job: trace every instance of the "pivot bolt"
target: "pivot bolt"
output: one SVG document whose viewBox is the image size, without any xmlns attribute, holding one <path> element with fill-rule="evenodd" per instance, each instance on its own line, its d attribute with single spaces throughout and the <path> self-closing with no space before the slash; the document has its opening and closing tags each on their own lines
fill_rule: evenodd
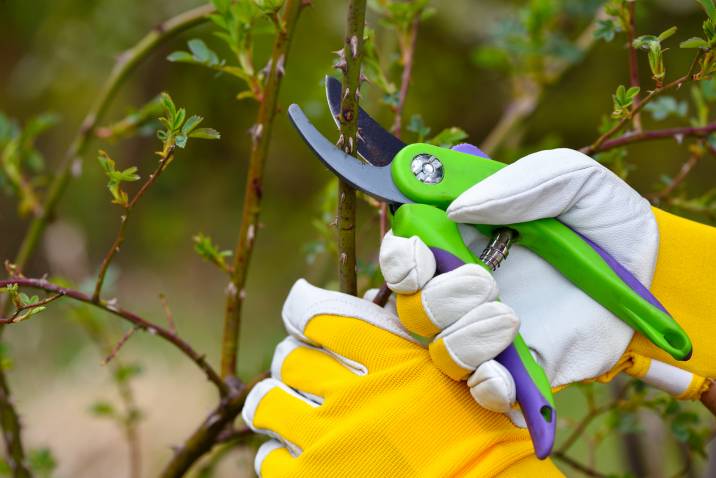
<svg viewBox="0 0 716 478">
<path fill-rule="evenodd" d="M 420 154 L 415 156 L 411 163 L 411 171 L 419 181 L 429 184 L 436 184 L 442 181 L 443 177 L 443 165 L 437 157 L 429 154 Z"/>
</svg>

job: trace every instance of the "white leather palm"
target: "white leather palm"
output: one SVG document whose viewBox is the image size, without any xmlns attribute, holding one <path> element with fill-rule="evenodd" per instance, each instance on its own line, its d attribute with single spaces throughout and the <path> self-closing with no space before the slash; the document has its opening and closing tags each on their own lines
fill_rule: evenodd
<svg viewBox="0 0 716 478">
<path fill-rule="evenodd" d="M 466 191 L 453 202 L 448 210 L 449 217 L 459 223 L 467 244 L 478 256 L 488 241 L 467 224 L 510 224 L 554 216 L 598 244 L 648 287 L 652 279 L 658 250 L 658 228 L 648 202 L 619 178 L 594 160 L 574 150 L 556 149 L 531 154 L 504 168 Z M 554 387 L 598 376 L 608 371 L 623 354 L 633 335 L 633 330 L 562 277 L 551 265 L 527 249 L 516 245 L 511 248 L 509 257 L 494 275 L 500 290 L 500 299 L 511 307 L 520 319 L 520 332 L 538 361 L 544 368 Z M 414 238 L 408 239 L 387 235 L 381 248 L 381 267 L 388 284 L 401 283 L 396 292 L 407 293 L 429 286 L 433 268 L 427 248 Z M 504 411 L 514 402 L 514 384 L 506 370 L 492 360 L 479 366 L 468 382 L 477 401 L 491 410 Z M 457 279 L 451 287 L 456 291 L 465 285 Z M 397 250 L 403 252 L 388 261 L 389 252 Z M 443 295 L 450 289 L 443 283 Z"/>
</svg>

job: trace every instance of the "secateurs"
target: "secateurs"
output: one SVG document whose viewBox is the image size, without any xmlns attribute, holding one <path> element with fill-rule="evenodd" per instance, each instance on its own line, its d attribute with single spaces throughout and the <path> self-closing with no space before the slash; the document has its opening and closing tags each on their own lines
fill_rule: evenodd
<svg viewBox="0 0 716 478">
<path fill-rule="evenodd" d="M 652 294 L 626 269 L 599 246 L 554 218 L 504 225 L 473 225 L 482 233 L 494 239 L 478 258 L 464 244 L 457 225 L 448 218 L 445 210 L 460 194 L 506 165 L 490 159 L 476 147 L 465 144 L 449 149 L 423 143 L 405 144 L 387 131 L 360 108 L 358 118 L 358 152 L 366 163 L 342 152 L 310 123 L 296 104 L 289 106 L 289 115 L 294 125 L 310 147 L 326 166 L 343 180 L 365 193 L 390 204 L 394 215 L 392 225 L 394 234 L 405 237 L 419 236 L 435 254 L 438 274 L 450 271 L 466 263 L 478 263 L 494 271 L 506 256 L 512 242 L 532 250 L 593 299 L 677 360 L 688 360 L 691 354 L 690 338 Z M 495 358 L 512 373 L 516 387 L 516 397 L 523 413 L 538 457 L 545 458 L 550 454 L 555 439 L 556 415 L 550 384 L 543 370 L 535 361 L 522 337 L 518 333 L 512 345 Z M 326 82 L 328 104 L 335 118 L 340 112 L 341 83 L 328 76 Z"/>
</svg>

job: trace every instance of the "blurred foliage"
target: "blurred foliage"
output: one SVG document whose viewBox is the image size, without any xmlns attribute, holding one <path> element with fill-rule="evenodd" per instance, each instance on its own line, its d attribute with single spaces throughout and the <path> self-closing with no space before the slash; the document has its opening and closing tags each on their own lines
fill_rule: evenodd
<svg viewBox="0 0 716 478">
<path fill-rule="evenodd" d="M 119 276 L 113 292 L 134 308 L 161 315 L 156 297 L 161 289 L 172 299 L 179 327 L 215 361 L 222 313 L 224 278 L 191 254 L 192 244 L 200 257 L 227 272 L 227 252 L 216 244 L 230 244 L 235 237 L 256 102 L 260 97 L 279 1 L 235 2 L 214 0 L 217 11 L 209 24 L 186 33 L 142 66 L 114 103 L 106 125 L 96 131 L 96 143 L 127 163 L 118 169 L 103 155 L 102 168 L 79 169 L 57 217 L 70 223 L 89 244 L 69 265 L 57 260 L 52 251 L 72 246 L 53 237 L 29 268 L 33 274 L 79 275 L 78 281 L 91 277 L 117 226 L 102 185 L 109 180 L 113 200 L 124 206 L 136 185 L 130 184 L 153 146 L 150 138 L 161 128 L 160 141 L 182 148 L 190 136 L 218 138 L 218 132 L 197 127 L 202 119 L 188 114 L 160 91 L 168 90 L 190 111 L 199 111 L 224 133 L 222 140 L 193 146 L 143 201 L 129 241 L 110 273 Z M 469 139 L 479 145 L 515 98 L 526 93 L 525 78 L 544 89 L 535 112 L 522 120 L 493 155 L 506 163 L 537 149 L 564 146 L 580 148 L 630 115 L 637 93 L 629 81 L 626 33 L 631 21 L 627 0 L 421 1 L 409 2 L 373 0 L 365 47 L 363 106 L 387 126 L 394 121 L 413 23 L 419 22 L 412 79 L 404 107 L 404 142 L 426 141 L 446 147 Z M 155 0 L 134 4 L 118 0 L 14 2 L 0 2 L 0 85 L 0 188 L 4 194 L 0 213 L 1 257 L 12 257 L 25 228 L 25 217 L 35 214 L 48 180 L 117 53 L 127 48 L 159 21 L 200 2 Z M 242 345 L 242 374 L 248 376 L 266 367 L 274 345 L 284 333 L 279 317 L 282 298 L 296 277 L 308 275 L 314 283 L 335 288 L 334 257 L 335 180 L 315 160 L 283 117 L 276 124 L 267 176 L 262 235 L 247 291 L 246 338 Z M 688 71 L 695 54 L 700 55 L 694 71 L 701 81 L 657 98 L 644 107 L 644 129 L 710 124 L 716 93 L 716 82 L 708 78 L 716 68 L 713 1 L 701 0 L 706 16 L 694 1 L 638 1 L 635 15 L 642 95 Z M 620 433 L 644 434 L 639 413 L 644 410 L 664 416 L 673 440 L 663 445 L 669 451 L 684 445 L 696 456 L 702 453 L 711 433 L 698 411 L 634 382 L 625 387 L 625 395 L 591 427 L 573 454 L 580 459 L 596 458 L 607 474 L 623 470 L 618 439 Z M 322 131 L 336 131 L 324 104 L 321 79 L 331 71 L 332 53 L 343 42 L 343 2 L 316 2 L 301 20 L 280 104 L 300 103 Z M 37 320 L 7 331 L 11 350 L 0 351 L 3 369 L 13 364 L 13 378 L 23 402 L 31 402 L 41 379 L 63 374 L 81 359 L 86 339 L 61 320 Z M 607 150 L 596 157 L 645 195 L 671 185 L 689 155 L 690 137 Z M 696 171 L 659 205 L 701 221 L 716 222 L 716 162 L 707 150 Z M 139 339 L 126 353 L 143 357 L 141 367 L 133 361 L 111 360 L 110 384 L 121 397 L 123 385 L 141 385 L 139 371 L 158 362 L 176 368 L 177 356 L 163 345 Z M 379 236 L 375 201 L 364 197 L 359 219 L 361 289 L 380 284 L 376 261 Z M 86 308 L 51 307 L 42 314 L 59 318 L 72 315 L 105 357 L 124 331 Z M 108 398 L 109 390 L 84 408 L 125 428 L 154 413 L 134 403 Z M 579 388 L 585 407 L 569 391 L 558 395 L 560 414 L 572 428 L 592 401 L 614 399 L 604 386 L 593 384 Z M 32 438 L 30 461 L 38 476 L 53 476 L 56 463 L 42 439 Z M 146 445 L 152 471 L 166 457 L 164 440 Z M 606 14 L 597 19 L 590 46 L 584 48 L 579 39 L 602 5 Z M 189 426 L 203 417 L 206 408 L 192 403 L 183 414 Z M 680 461 L 662 449 L 669 470 L 679 471 Z M 52 429 L 53 423 L 36 423 L 27 415 L 28 427 Z M 196 391 L 202 379 L 179 377 Z M 37 299 L 18 296 L 18 302 L 25 306 Z M 556 64 L 573 67 L 556 75 Z M 703 144 L 716 146 L 713 134 Z M 96 363 L 85 365 L 94 375 Z M 77 468 L 62 475 L 79 475 Z"/>
</svg>

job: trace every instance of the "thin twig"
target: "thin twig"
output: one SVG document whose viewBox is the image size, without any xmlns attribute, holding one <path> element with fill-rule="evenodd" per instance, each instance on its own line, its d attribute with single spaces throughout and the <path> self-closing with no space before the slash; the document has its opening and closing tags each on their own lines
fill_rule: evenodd
<svg viewBox="0 0 716 478">
<path fill-rule="evenodd" d="M 628 133 L 613 139 L 605 141 L 597 147 L 589 146 L 585 146 L 579 150 L 586 154 L 593 154 L 636 143 L 654 140 L 665 139 L 674 139 L 678 141 L 685 137 L 705 137 L 716 131 L 716 123 L 712 123 L 707 125 L 699 127 L 678 127 L 647 131 L 643 131 L 636 133 Z"/>
<path fill-rule="evenodd" d="M 404 107 L 408 92 L 412 76 L 414 56 L 418 30 L 422 11 L 415 12 L 415 17 L 411 23 L 409 29 L 402 36 L 400 43 L 402 71 L 401 76 L 401 80 L 397 102 L 393 109 L 394 115 L 391 132 L 400 139 L 402 130 L 402 123 Z"/>
<path fill-rule="evenodd" d="M 25 287 L 42 290 L 66 296 L 80 302 L 92 305 L 111 314 L 119 317 L 131 323 L 142 330 L 161 337 L 173 345 L 196 364 L 205 374 L 210 381 L 216 385 L 222 395 L 228 394 L 230 388 L 221 378 L 206 360 L 204 355 L 199 354 L 185 341 L 167 329 L 150 322 L 135 314 L 120 307 L 113 303 L 102 300 L 96 302 L 88 295 L 76 290 L 59 286 L 44 279 L 26 278 L 13 278 L 0 281 L 0 288 L 16 284 L 20 287 Z"/>
<path fill-rule="evenodd" d="M 394 116 L 391 131 L 396 137 L 401 138 L 404 108 L 412 76 L 415 50 L 422 11 L 422 10 L 415 12 L 415 16 L 407 31 L 402 33 L 399 38 L 400 52 L 402 68 L 400 86 L 398 92 L 398 99 L 397 103 L 393 108 Z M 380 237 L 384 237 L 389 228 L 389 213 L 387 203 L 381 202 L 379 208 Z"/>
<path fill-rule="evenodd" d="M 98 274 L 92 299 L 95 303 L 99 301 L 106 274 L 113 259 L 120 250 L 125 240 L 125 234 L 128 221 L 131 213 L 138 202 L 155 182 L 166 168 L 174 156 L 175 146 L 171 144 L 162 154 L 157 167 L 154 172 L 150 174 L 148 178 L 129 202 L 121 218 L 120 228 L 112 245 L 107 252 L 103 260 Z"/>
<path fill-rule="evenodd" d="M 166 317 L 169 329 L 172 333 L 176 334 L 177 331 L 174 319 L 173 314 L 169 306 L 166 296 L 163 293 L 158 295 Z"/>
<path fill-rule="evenodd" d="M 286 0 L 280 22 L 280 28 L 277 32 L 272 49 L 269 72 L 265 81 L 255 124 L 251 129 L 252 144 L 246 181 L 243 204 L 242 219 L 238 238 L 234 253 L 234 261 L 226 291 L 226 300 L 221 355 L 221 377 L 237 377 L 238 351 L 242 314 L 242 308 L 245 298 L 245 289 L 249 267 L 259 226 L 265 164 L 267 160 L 273 124 L 277 109 L 277 102 L 289 48 L 300 12 L 306 4 L 304 0 Z"/>
<path fill-rule="evenodd" d="M 115 345 L 107 356 L 103 359 L 103 365 L 108 365 L 116 356 L 121 349 L 131 337 L 139 329 L 136 325 L 127 331 L 123 336 Z"/>
<path fill-rule="evenodd" d="M 602 478 L 606 478 L 610 475 L 603 474 L 579 462 L 567 455 L 562 452 L 558 451 L 552 453 L 552 457 L 565 463 L 571 467 L 590 477 Z"/>
<path fill-rule="evenodd" d="M 640 87 L 638 68 L 638 60 L 636 48 L 632 45 L 636 34 L 635 15 L 635 6 L 636 0 L 630 0 L 627 4 L 629 19 L 628 27 L 626 32 L 627 36 L 627 44 L 629 59 L 629 74 L 631 87 Z M 642 127 L 641 122 L 641 117 L 640 112 L 634 112 L 640 101 L 639 94 L 634 96 L 632 106 L 632 121 L 635 131 L 641 131 Z"/>
<path fill-rule="evenodd" d="M 207 21 L 210 14 L 216 11 L 212 5 L 208 4 L 184 12 L 158 24 L 135 45 L 118 56 L 115 65 L 100 91 L 93 105 L 85 117 L 77 133 L 65 155 L 63 162 L 48 189 L 48 193 L 42 206 L 42 214 L 33 220 L 24 238 L 14 262 L 21 270 L 33 252 L 42 233 L 54 214 L 55 208 L 65 191 L 73 172 L 80 170 L 83 155 L 86 151 L 95 129 L 106 113 L 111 102 L 121 86 L 135 69 L 160 46 L 184 31 Z"/>
<path fill-rule="evenodd" d="M 647 197 L 652 204 L 658 204 L 666 199 L 685 181 L 687 177 L 694 168 L 701 160 L 705 154 L 705 149 L 701 146 L 691 150 L 687 161 L 683 163 L 677 175 L 661 190 L 648 196 Z"/>
<path fill-rule="evenodd" d="M 64 296 L 64 293 L 58 293 L 50 296 L 36 303 L 24 305 L 17 307 L 16 311 L 9 317 L 5 318 L 0 318 L 0 324 L 10 324 L 15 323 L 21 321 L 17 319 L 19 318 L 24 311 L 35 309 L 39 307 L 42 307 Z"/>
<path fill-rule="evenodd" d="M 698 52 L 691 64 L 687 74 L 673 81 L 650 92 L 639 104 L 634 106 L 629 115 L 621 119 L 589 146 L 583 149 L 586 154 L 593 154 L 601 145 L 624 127 L 631 119 L 637 113 L 653 99 L 668 91 L 675 88 L 677 89 L 694 79 L 693 70 L 701 55 Z"/>
</svg>

